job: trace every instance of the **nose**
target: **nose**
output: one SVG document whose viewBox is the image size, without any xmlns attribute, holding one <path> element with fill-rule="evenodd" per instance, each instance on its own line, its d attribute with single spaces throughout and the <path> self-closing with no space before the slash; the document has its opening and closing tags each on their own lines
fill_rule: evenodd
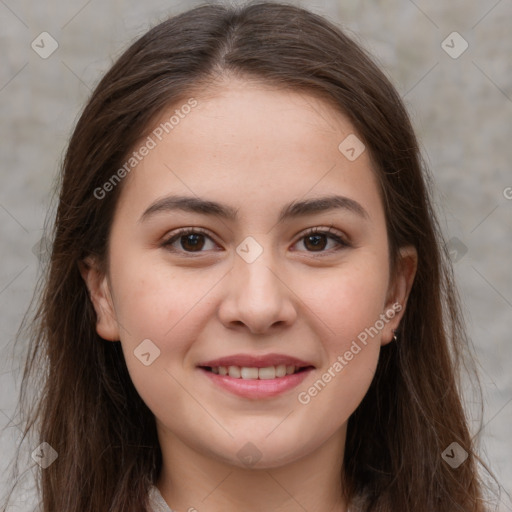
<svg viewBox="0 0 512 512">
<path fill-rule="evenodd" d="M 266 250 L 253 262 L 249 263 L 237 255 L 227 281 L 227 291 L 217 313 L 222 323 L 229 329 L 249 329 L 251 333 L 262 334 L 276 328 L 289 326 L 297 319 L 296 297 L 281 268 L 277 263 L 270 250 Z"/>
</svg>

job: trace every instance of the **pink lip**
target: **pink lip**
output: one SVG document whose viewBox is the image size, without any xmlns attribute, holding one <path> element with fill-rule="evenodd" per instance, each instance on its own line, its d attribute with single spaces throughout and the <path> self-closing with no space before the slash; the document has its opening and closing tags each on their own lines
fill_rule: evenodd
<svg viewBox="0 0 512 512">
<path fill-rule="evenodd" d="M 215 384 L 232 393 L 244 398 L 255 399 L 270 398 L 285 392 L 297 386 L 309 375 L 313 368 L 313 367 L 281 378 L 269 379 L 249 379 L 233 378 L 228 375 L 225 376 L 216 374 L 203 368 L 198 369 Z"/>
<path fill-rule="evenodd" d="M 288 355 L 271 353 L 273 354 L 259 355 L 237 354 L 216 359 L 200 363 L 196 366 L 203 367 L 236 366 L 243 367 L 252 367 L 263 368 L 271 366 L 286 365 L 293 365 L 297 367 L 302 367 L 315 366 L 310 363 Z"/>
</svg>

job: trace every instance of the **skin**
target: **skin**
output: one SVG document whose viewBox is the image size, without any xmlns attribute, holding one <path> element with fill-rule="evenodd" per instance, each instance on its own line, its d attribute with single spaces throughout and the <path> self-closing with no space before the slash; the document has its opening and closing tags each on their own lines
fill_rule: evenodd
<svg viewBox="0 0 512 512">
<path fill-rule="evenodd" d="M 402 261 L 394 280 L 389 272 L 388 245 L 384 212 L 368 150 L 351 162 L 337 149 L 340 142 L 355 131 L 348 119 L 314 96 L 231 79 L 207 96 L 196 95 L 198 105 L 160 142 L 125 179 L 111 229 L 108 272 L 103 275 L 95 261 L 89 258 L 81 268 L 97 313 L 97 332 L 106 340 L 120 340 L 130 375 L 141 397 L 155 415 L 164 466 L 156 487 L 173 510 L 223 511 L 346 512 L 340 482 L 347 421 L 362 400 L 374 376 L 381 346 L 390 342 L 404 312 L 418 262 L 414 247 L 402 248 Z M 270 399 L 252 400 L 235 396 L 212 384 L 195 366 L 207 360 L 237 353 L 262 354 L 275 352 L 292 355 L 316 366 L 300 386 Z M 184 211 L 161 211 L 140 222 L 143 212 L 155 201 L 172 193 L 217 201 L 239 210 L 236 222 Z M 397 302 L 403 307 L 357 354 L 307 405 L 298 401 L 299 392 L 308 390 L 349 348 L 360 333 L 371 326 Z M 277 222 L 278 213 L 285 203 L 339 193 L 358 202 L 367 211 L 367 219 L 343 208 Z M 161 244 L 183 227 L 203 228 L 209 235 L 199 239 L 199 254 L 182 238 L 173 242 L 174 252 Z M 351 242 L 339 250 L 331 236 L 320 237 L 319 250 L 305 236 L 307 228 L 329 229 Z M 251 235 L 264 250 L 254 262 L 248 263 L 235 252 L 238 245 Z M 133 353 L 144 339 L 151 339 L 161 354 L 147 367 Z M 261 458 L 250 468 L 236 453 L 251 441 Z M 174 104 L 155 127 L 177 109 Z"/>
</svg>

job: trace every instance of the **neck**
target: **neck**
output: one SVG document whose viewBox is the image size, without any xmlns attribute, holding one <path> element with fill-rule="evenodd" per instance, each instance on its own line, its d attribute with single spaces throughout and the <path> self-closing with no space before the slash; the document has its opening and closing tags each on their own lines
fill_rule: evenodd
<svg viewBox="0 0 512 512">
<path fill-rule="evenodd" d="M 163 459 L 162 470 L 156 484 L 164 499 L 171 509 L 178 511 L 239 512 L 254 512 L 265 510 L 284 512 L 347 512 L 345 501 L 342 497 L 342 466 L 346 429 L 346 425 L 314 450 L 297 459 L 283 465 L 267 463 L 264 467 L 252 468 L 240 467 L 239 460 L 228 461 L 222 460 L 212 452 L 207 453 L 184 444 L 174 435 L 159 425 L 159 438 Z"/>
</svg>

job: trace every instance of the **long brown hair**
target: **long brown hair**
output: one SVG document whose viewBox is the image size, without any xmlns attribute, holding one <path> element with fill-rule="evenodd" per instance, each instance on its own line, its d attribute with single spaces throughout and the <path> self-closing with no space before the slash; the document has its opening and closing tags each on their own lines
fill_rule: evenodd
<svg viewBox="0 0 512 512">
<path fill-rule="evenodd" d="M 450 264 L 430 198 L 429 175 L 420 158 L 417 140 L 399 95 L 364 50 L 326 19 L 296 6 L 264 2 L 235 7 L 207 4 L 166 20 L 150 30 L 125 51 L 96 87 L 76 126 L 62 166 L 58 207 L 54 224 L 48 236 L 52 243 L 47 271 L 27 330 L 30 338 L 19 403 L 25 404 L 30 384 L 42 387 L 33 407 L 27 415 L 26 432 L 35 431 L 37 443 L 48 442 L 59 455 L 56 461 L 37 475 L 43 512 L 145 511 L 148 487 L 156 481 L 162 462 L 154 417 L 133 387 L 119 343 L 106 342 L 96 333 L 96 316 L 77 263 L 90 254 L 106 262 L 110 226 L 123 182 L 99 200 L 95 191 L 109 180 L 162 111 L 207 88 L 218 77 L 234 76 L 317 95 L 348 117 L 369 151 L 377 174 L 386 215 L 392 272 L 396 269 L 399 248 L 413 244 L 419 256 L 417 272 L 396 342 L 383 346 L 373 384 L 349 421 L 344 459 L 343 487 L 352 505 L 363 511 L 437 512 L 484 511 L 475 454 L 461 398 L 459 370 L 468 346 Z M 470 456 L 455 470 L 441 458 L 444 450 L 456 441 Z"/>
</svg>

